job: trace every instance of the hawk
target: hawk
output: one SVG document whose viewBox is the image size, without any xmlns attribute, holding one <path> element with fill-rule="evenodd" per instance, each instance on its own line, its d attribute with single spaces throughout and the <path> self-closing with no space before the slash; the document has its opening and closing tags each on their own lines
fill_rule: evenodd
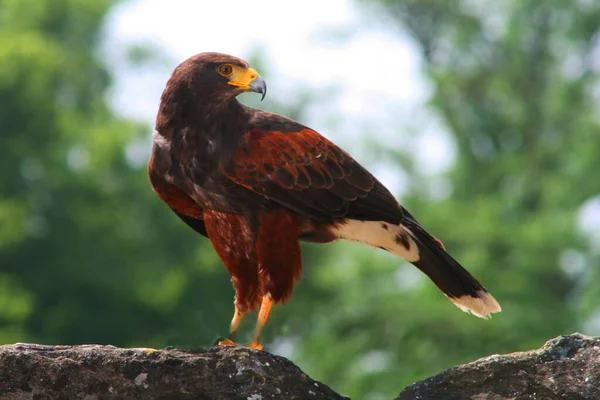
<svg viewBox="0 0 600 400">
<path fill-rule="evenodd" d="M 163 91 L 157 116 L 148 173 L 153 189 L 180 219 L 197 232 L 208 237 L 230 274 L 236 294 L 229 338 L 219 344 L 234 345 L 233 336 L 246 312 L 258 310 L 258 320 L 250 347 L 262 350 L 259 336 L 273 305 L 289 300 L 302 271 L 300 242 L 327 243 L 344 239 L 383 249 L 405 259 L 426 274 L 447 298 L 463 310 L 483 318 L 500 311 L 500 306 L 482 285 L 447 252 L 440 241 L 428 233 L 377 179 L 346 152 L 319 133 L 289 118 L 245 106 L 235 98 L 243 92 L 255 92 L 266 96 L 266 83 L 245 60 L 221 53 L 200 53 L 184 61 L 174 70 Z"/>
</svg>

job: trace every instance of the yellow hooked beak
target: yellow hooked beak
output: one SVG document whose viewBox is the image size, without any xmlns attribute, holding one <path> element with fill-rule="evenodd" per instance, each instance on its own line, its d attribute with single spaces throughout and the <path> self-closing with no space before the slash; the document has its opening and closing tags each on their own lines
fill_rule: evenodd
<svg viewBox="0 0 600 400">
<path fill-rule="evenodd" d="M 244 69 L 239 67 L 234 69 L 227 83 L 230 85 L 238 87 L 246 91 L 250 91 L 262 94 L 261 100 L 263 100 L 266 94 L 267 89 L 265 81 L 262 79 L 256 70 L 252 68 Z"/>
</svg>

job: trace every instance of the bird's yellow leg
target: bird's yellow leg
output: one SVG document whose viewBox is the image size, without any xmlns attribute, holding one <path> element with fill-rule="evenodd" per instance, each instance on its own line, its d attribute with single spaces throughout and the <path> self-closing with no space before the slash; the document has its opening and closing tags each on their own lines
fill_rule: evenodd
<svg viewBox="0 0 600 400">
<path fill-rule="evenodd" d="M 270 295 L 268 294 L 263 296 L 261 305 L 258 317 L 257 325 L 255 329 L 254 335 L 252 340 L 248 347 L 253 348 L 259 350 L 263 350 L 263 346 L 259 342 L 259 336 L 270 315 L 271 309 L 274 302 Z"/>
<path fill-rule="evenodd" d="M 240 324 L 245 314 L 236 309 L 234 315 L 231 322 L 229 335 L 228 339 L 218 342 L 218 345 L 223 346 L 236 346 L 236 343 L 233 341 L 234 335 Z"/>
</svg>

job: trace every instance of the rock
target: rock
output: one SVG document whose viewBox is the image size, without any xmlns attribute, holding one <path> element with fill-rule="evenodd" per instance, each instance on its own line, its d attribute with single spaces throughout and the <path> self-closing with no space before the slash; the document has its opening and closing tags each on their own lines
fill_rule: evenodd
<svg viewBox="0 0 600 400">
<path fill-rule="evenodd" d="M 195 351 L 176 349 L 155 350 L 149 349 L 123 349 L 112 346 L 91 345 L 73 346 L 50 346 L 30 344 L 0 346 L 0 399 L 113 399 L 237 399 L 250 400 L 273 399 L 346 399 L 325 385 L 311 379 L 287 359 L 267 353 L 246 348 L 218 347 Z"/>
<path fill-rule="evenodd" d="M 234 399 L 251 400 L 274 399 L 346 399 L 325 385 L 311 379 L 287 359 L 267 353 L 246 348 L 214 347 L 204 350 L 163 349 L 122 349 L 111 346 L 92 345 L 74 346 L 49 346 L 30 344 L 0 346 L 0 399 L 14 400 L 27 399 L 83 399 L 87 400 L 116 399 Z M 455 367 L 405 388 L 396 399 L 402 400 L 507 400 L 536 399 L 542 400 L 563 399 L 573 400 L 600 399 L 600 339 L 575 334 L 551 339 L 541 349 L 526 352 L 491 356 L 463 365 Z"/>
<path fill-rule="evenodd" d="M 600 399 L 600 338 L 593 338 L 578 334 L 567 335 L 550 340 L 539 350 L 503 355 L 494 355 L 463 365 L 454 367 L 434 376 L 407 387 L 398 395 L 397 400 L 461 400 L 465 399 L 476 400 L 508 400 L 535 399 L 544 400 L 563 399 L 567 400 Z"/>
</svg>

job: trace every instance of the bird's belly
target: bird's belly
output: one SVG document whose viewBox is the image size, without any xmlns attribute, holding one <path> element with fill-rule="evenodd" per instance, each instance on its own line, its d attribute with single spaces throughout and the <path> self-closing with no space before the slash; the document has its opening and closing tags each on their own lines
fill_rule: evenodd
<svg viewBox="0 0 600 400">
<path fill-rule="evenodd" d="M 267 200 L 243 187 L 236 185 L 231 185 L 226 182 L 222 183 L 213 183 L 207 180 L 204 185 L 193 184 L 193 198 L 202 208 L 206 208 L 225 213 L 247 214 L 249 211 L 259 209 Z"/>
<path fill-rule="evenodd" d="M 193 183 L 193 192 L 192 196 L 195 202 L 200 205 L 204 209 L 210 209 L 226 213 L 239 212 L 238 207 L 234 204 L 232 204 L 231 199 L 227 194 L 219 191 L 211 190 L 211 188 L 205 188 Z"/>
</svg>

